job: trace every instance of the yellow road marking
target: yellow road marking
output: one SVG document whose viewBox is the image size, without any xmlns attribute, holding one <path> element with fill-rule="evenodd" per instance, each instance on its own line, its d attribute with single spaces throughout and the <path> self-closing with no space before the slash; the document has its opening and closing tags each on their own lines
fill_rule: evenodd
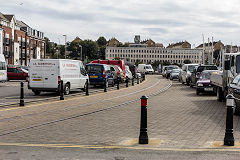
<svg viewBox="0 0 240 160">
<path fill-rule="evenodd" d="M 189 152 L 210 152 L 214 151 L 219 152 L 224 152 L 228 151 L 233 152 L 240 152 L 240 148 L 233 148 L 229 147 L 223 148 L 165 148 L 155 147 L 151 147 L 151 145 L 141 145 L 137 144 L 137 146 L 129 146 L 111 145 L 85 145 L 67 144 L 36 144 L 18 143 L 0 143 L 0 146 L 8 146 L 27 147 L 38 147 L 57 148 L 74 148 L 93 149 L 123 149 L 142 150 L 146 150 L 165 151 L 170 151 Z"/>
<path fill-rule="evenodd" d="M 33 102 L 35 103 L 39 103 L 41 104 L 30 105 L 22 107 L 16 106 L 18 107 L 9 108 L 0 110 L 0 112 L 5 111 L 15 110 L 22 109 L 30 108 L 39 106 L 51 104 L 58 103 L 62 103 L 62 101 L 53 101 L 49 102 L 45 102 L 43 103 L 37 102 Z M 103 93 L 99 93 L 92 95 L 81 97 L 74 97 L 72 98 L 70 97 L 64 100 L 63 102 L 66 102 L 78 99 L 82 99 L 83 98 L 97 96 L 102 94 L 106 94 L 109 92 L 105 93 L 107 92 L 101 92 Z M 125 89 L 129 89 L 127 88 L 123 88 L 119 90 L 114 90 L 108 91 L 112 93 L 115 92 L 120 91 Z M 138 86 L 146 82 L 147 80 L 146 78 L 145 81 L 137 85 Z M 133 87 L 135 86 L 131 86 L 129 87 Z"/>
</svg>

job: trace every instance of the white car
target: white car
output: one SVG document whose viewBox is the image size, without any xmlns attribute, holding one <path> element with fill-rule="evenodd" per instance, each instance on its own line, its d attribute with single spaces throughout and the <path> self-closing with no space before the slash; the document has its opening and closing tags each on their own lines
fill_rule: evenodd
<svg viewBox="0 0 240 160">
<path fill-rule="evenodd" d="M 149 74 L 150 73 L 154 73 L 154 71 L 151 65 L 149 64 L 139 64 L 138 67 L 139 72 Z"/>
<path fill-rule="evenodd" d="M 130 79 L 134 78 L 133 77 L 131 72 L 129 66 L 125 65 L 126 78 L 127 77 Z"/>
<path fill-rule="evenodd" d="M 29 66 L 29 83 L 28 87 L 33 91 L 35 95 L 39 95 L 42 91 L 60 92 L 60 86 L 61 80 L 63 80 L 64 92 L 65 94 L 69 94 L 71 88 L 72 89 L 85 89 L 87 82 L 89 79 L 88 75 L 83 65 L 82 61 L 77 60 L 61 59 L 31 59 Z"/>
<path fill-rule="evenodd" d="M 190 85 L 190 78 L 191 74 L 193 71 L 195 67 L 199 66 L 199 64 L 184 64 L 182 67 L 181 75 L 181 79 L 180 77 L 182 84 L 187 83 L 185 84 Z"/>
</svg>

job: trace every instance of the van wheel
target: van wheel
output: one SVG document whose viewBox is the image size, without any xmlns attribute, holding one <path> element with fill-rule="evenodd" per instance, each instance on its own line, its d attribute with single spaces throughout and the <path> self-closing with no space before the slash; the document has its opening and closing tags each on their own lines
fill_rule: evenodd
<svg viewBox="0 0 240 160">
<path fill-rule="evenodd" d="M 33 93 L 36 95 L 40 95 L 41 91 L 33 90 Z"/>
<path fill-rule="evenodd" d="M 65 86 L 65 95 L 69 95 L 70 91 L 70 85 L 67 83 Z"/>
</svg>

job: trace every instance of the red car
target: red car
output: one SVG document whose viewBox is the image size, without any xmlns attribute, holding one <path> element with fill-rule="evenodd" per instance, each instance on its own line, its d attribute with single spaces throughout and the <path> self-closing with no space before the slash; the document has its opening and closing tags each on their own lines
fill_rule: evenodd
<svg viewBox="0 0 240 160">
<path fill-rule="evenodd" d="M 28 71 L 24 69 L 17 67 L 8 67 L 7 70 L 7 74 L 8 80 L 27 80 L 28 78 Z"/>
</svg>

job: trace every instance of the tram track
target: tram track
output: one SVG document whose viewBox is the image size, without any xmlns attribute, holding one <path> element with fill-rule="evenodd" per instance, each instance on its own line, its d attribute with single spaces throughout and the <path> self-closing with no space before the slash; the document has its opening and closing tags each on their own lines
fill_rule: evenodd
<svg viewBox="0 0 240 160">
<path fill-rule="evenodd" d="M 139 98 L 137 98 L 135 99 L 126 101 L 126 102 L 100 109 L 96 109 L 96 110 L 80 114 L 72 115 L 67 117 L 54 120 L 38 124 L 33 125 L 26 127 L 21 128 L 10 131 L 2 132 L 2 134 L 0 134 L 0 136 L 3 136 L 15 133 L 26 130 L 43 126 L 60 122 L 77 118 L 89 115 L 106 111 L 123 106 L 129 104 L 133 103 L 139 100 Z M 56 109 L 40 112 L 36 113 L 26 114 L 20 116 L 16 116 L 0 119 L 0 122 L 15 120 L 15 119 L 22 118 L 29 116 L 35 116 L 40 114 L 57 112 L 69 110 L 79 107 L 87 106 L 100 103 L 106 101 L 108 101 L 121 98 L 132 95 L 137 93 L 142 92 L 154 87 L 160 83 L 160 78 L 157 82 L 146 88 L 135 91 L 124 95 L 120 95 L 115 97 L 110 98 L 106 98 L 102 100 L 99 100 L 92 102 L 79 105 L 76 105 L 69 107 L 61 109 Z M 172 82 L 170 80 L 168 84 L 168 85 L 161 89 L 152 93 L 148 94 L 147 96 L 151 98 L 153 96 L 159 95 L 160 94 L 168 89 L 172 86 Z"/>
</svg>

